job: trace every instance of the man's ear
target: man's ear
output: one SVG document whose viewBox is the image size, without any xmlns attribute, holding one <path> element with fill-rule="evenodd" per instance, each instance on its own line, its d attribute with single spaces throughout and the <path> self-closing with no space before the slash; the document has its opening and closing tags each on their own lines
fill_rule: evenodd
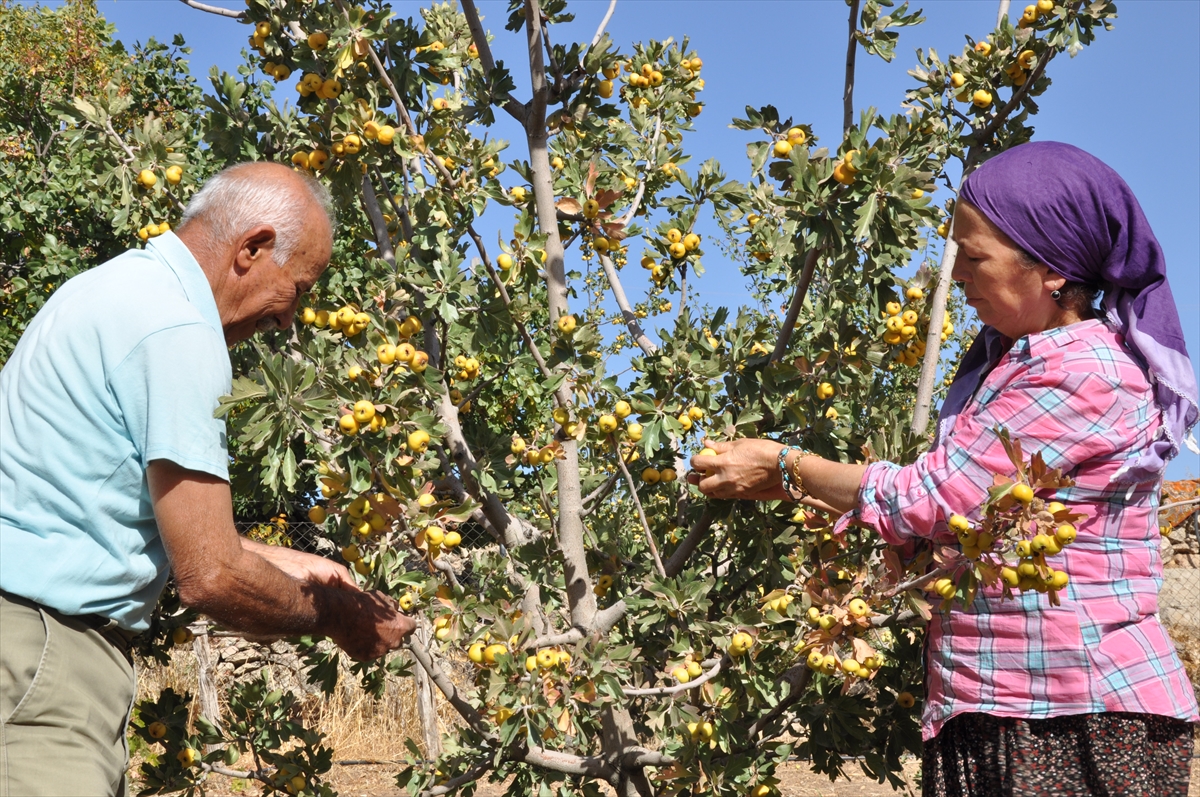
<svg viewBox="0 0 1200 797">
<path fill-rule="evenodd" d="M 271 258 L 275 240 L 275 231 L 273 226 L 268 224 L 259 224 L 246 231 L 240 238 L 234 257 L 234 266 L 239 274 L 247 272 L 254 266 Z"/>
</svg>

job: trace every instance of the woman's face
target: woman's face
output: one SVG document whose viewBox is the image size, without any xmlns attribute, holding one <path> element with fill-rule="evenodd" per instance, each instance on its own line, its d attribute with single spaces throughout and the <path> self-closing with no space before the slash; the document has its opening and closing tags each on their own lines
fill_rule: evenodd
<svg viewBox="0 0 1200 797">
<path fill-rule="evenodd" d="M 960 283 L 969 305 L 974 309 L 982 322 L 992 326 L 1008 338 L 1015 339 L 1068 323 L 1067 314 L 1050 296 L 1052 291 L 1063 286 L 1067 281 L 1044 265 L 1026 267 L 1019 247 L 975 207 L 962 200 L 956 206 L 953 236 L 959 248 L 951 274 L 952 278 Z"/>
</svg>

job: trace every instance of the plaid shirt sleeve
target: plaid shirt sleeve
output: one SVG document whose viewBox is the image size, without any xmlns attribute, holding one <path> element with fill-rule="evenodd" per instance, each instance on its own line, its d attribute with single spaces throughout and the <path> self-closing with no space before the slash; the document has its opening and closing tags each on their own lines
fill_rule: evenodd
<svg viewBox="0 0 1200 797">
<path fill-rule="evenodd" d="M 1077 358 L 1068 371 L 1053 350 L 1050 357 L 1029 356 L 1028 352 L 1009 353 L 988 376 L 975 401 L 962 413 L 942 446 L 919 457 L 913 465 L 902 467 L 889 463 L 872 463 L 862 481 L 859 506 L 861 521 L 879 531 L 885 540 L 896 545 L 916 536 L 954 542 L 945 522 L 954 513 L 976 520 L 995 475 L 1013 477 L 1016 472 L 1000 441 L 996 427 L 1006 427 L 1021 443 L 1026 455 L 1041 450 L 1049 467 L 1071 472 L 1079 463 L 1113 454 L 1129 445 L 1124 406 L 1110 378 Z"/>
<path fill-rule="evenodd" d="M 861 482 L 858 510 L 839 521 L 838 528 L 853 520 L 876 529 L 887 542 L 898 545 L 924 538 L 957 545 L 945 522 L 954 513 L 977 519 L 995 475 L 1013 477 L 1015 470 L 998 437 L 997 426 L 1006 427 L 1028 455 L 1040 451 L 1050 467 L 1060 467 L 1077 482 L 1053 496 L 1088 517 L 1077 524 L 1080 536 L 1049 563 L 1071 576 L 1060 607 L 1050 607 L 1045 596 L 1031 591 L 1003 601 L 997 589 L 984 588 L 969 609 L 935 610 L 927 631 L 925 708 L 921 726 L 924 739 L 934 738 L 946 720 L 965 711 L 1031 719 L 1120 710 L 1197 720 L 1196 698 L 1170 638 L 1157 618 L 1157 594 L 1162 578 L 1156 519 L 1160 483 L 1121 484 L 1122 466 L 1152 441 L 1160 425 L 1147 378 L 1113 331 L 1093 320 L 1017 340 L 987 376 L 941 446 L 907 466 L 872 463 Z"/>
</svg>

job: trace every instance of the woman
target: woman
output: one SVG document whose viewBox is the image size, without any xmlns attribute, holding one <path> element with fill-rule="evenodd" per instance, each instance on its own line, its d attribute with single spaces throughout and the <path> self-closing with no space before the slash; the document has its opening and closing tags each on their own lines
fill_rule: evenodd
<svg viewBox="0 0 1200 797">
<path fill-rule="evenodd" d="M 1002 603 L 998 590 L 986 590 L 969 609 L 935 613 L 927 632 L 923 781 L 925 795 L 1055 794 L 1186 795 L 1197 707 L 1194 692 L 1156 613 L 1161 574 L 1156 511 L 1163 470 L 1197 419 L 1197 388 L 1158 244 L 1128 186 L 1112 169 L 1078 149 L 1061 143 L 1029 143 L 991 159 L 967 179 L 956 210 L 953 233 L 960 249 L 951 274 L 985 326 L 966 356 L 946 399 L 933 448 L 910 466 L 840 464 L 763 439 L 711 444 L 719 455 L 694 462 L 690 478 L 707 495 L 721 498 L 814 499 L 844 513 L 839 528 L 853 521 L 876 529 L 890 545 L 921 538 L 956 543 L 945 522 L 954 513 L 977 520 L 994 474 L 1014 474 L 995 430 L 999 425 L 1077 481 L 1052 497 L 1089 517 L 1078 526 L 1078 538 L 1049 562 L 1071 576 L 1058 608 L 1032 590 Z M 1105 293 L 1102 319 L 1092 306 L 1099 289 Z"/>
</svg>

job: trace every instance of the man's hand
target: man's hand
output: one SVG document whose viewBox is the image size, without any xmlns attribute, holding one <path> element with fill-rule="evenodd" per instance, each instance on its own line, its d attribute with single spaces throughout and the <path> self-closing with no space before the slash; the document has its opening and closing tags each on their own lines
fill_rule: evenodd
<svg viewBox="0 0 1200 797">
<path fill-rule="evenodd" d="M 370 591 L 347 596 L 346 609 L 327 632 L 331 639 L 353 659 L 359 661 L 373 660 L 399 647 L 416 627 L 415 621 L 396 610 L 396 600 L 378 591 Z"/>
</svg>

